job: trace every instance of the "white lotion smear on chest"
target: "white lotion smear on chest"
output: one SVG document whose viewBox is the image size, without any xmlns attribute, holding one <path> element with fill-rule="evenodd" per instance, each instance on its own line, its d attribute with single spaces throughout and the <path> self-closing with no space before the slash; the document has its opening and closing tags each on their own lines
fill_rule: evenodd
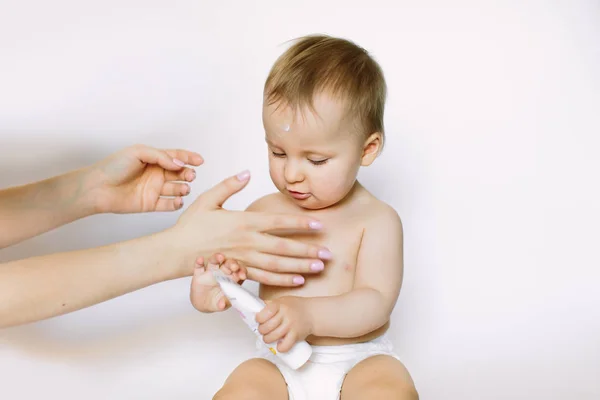
<svg viewBox="0 0 600 400">
<path fill-rule="evenodd" d="M 246 324 L 264 344 L 263 338 L 258 329 L 259 324 L 256 322 L 255 317 L 266 305 L 264 301 L 232 280 L 222 272 L 214 269 L 213 273 L 223 292 L 230 302 L 233 308 L 237 310 Z M 312 347 L 305 341 L 299 341 L 287 352 L 283 353 L 278 351 L 276 347 L 277 343 L 265 344 L 271 352 L 279 357 L 291 368 L 295 370 L 299 368 L 307 362 L 312 353 Z"/>
</svg>

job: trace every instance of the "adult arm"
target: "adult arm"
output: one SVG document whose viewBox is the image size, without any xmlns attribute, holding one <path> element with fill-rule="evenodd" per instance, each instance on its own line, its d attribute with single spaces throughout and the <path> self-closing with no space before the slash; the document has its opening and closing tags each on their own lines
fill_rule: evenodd
<svg viewBox="0 0 600 400">
<path fill-rule="evenodd" d="M 277 281 L 271 280 L 264 283 L 272 284 L 293 285 L 294 272 L 310 272 L 310 261 L 319 254 L 320 247 L 299 242 L 288 241 L 269 235 L 269 231 L 284 229 L 313 230 L 321 228 L 314 219 L 300 216 L 274 215 L 263 213 L 225 211 L 221 206 L 227 199 L 246 185 L 250 176 L 246 173 L 227 179 L 201 195 L 182 214 L 174 226 L 163 231 L 145 237 L 96 248 L 30 258 L 0 265 L 0 327 L 12 326 L 35 321 L 77 310 L 162 281 L 192 275 L 196 259 L 200 256 L 207 258 L 216 253 L 231 254 L 248 265 L 257 266 L 264 262 L 270 263 L 279 261 L 281 256 L 296 257 L 294 265 L 287 265 L 286 273 L 276 274 Z"/>
</svg>

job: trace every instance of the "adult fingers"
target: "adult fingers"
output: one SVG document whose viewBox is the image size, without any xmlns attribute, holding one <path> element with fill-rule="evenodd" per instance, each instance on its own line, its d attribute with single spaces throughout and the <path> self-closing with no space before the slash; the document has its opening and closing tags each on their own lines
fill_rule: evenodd
<svg viewBox="0 0 600 400">
<path fill-rule="evenodd" d="M 137 145 L 132 147 L 131 152 L 132 150 L 134 156 L 140 161 L 147 164 L 157 164 L 166 170 L 177 171 L 182 169 L 186 163 L 183 161 L 173 157 L 165 151 L 144 145 Z"/>
<path fill-rule="evenodd" d="M 249 182 L 250 174 L 247 170 L 235 176 L 231 177 L 224 180 L 199 196 L 189 208 L 194 209 L 202 208 L 207 209 L 215 209 L 221 207 L 226 200 L 234 194 L 242 190 Z"/>
<path fill-rule="evenodd" d="M 301 215 L 285 214 L 277 214 L 262 212 L 249 212 L 247 216 L 247 224 L 257 230 L 265 232 L 281 230 L 290 231 L 320 231 L 323 227 L 322 223 L 316 219 Z"/>
<path fill-rule="evenodd" d="M 244 264 L 255 267 L 259 267 L 264 270 L 280 273 L 317 273 L 325 269 L 324 261 L 318 259 L 286 257 L 277 255 L 269 254 L 253 249 L 253 250 L 244 250 L 239 258 Z"/>
<path fill-rule="evenodd" d="M 174 211 L 180 209 L 183 205 L 183 199 L 180 197 L 170 198 L 166 198 L 160 197 L 157 202 L 155 209 L 155 211 Z"/>
<path fill-rule="evenodd" d="M 164 151 L 173 158 L 181 161 L 185 164 L 194 166 L 198 166 L 203 164 L 204 160 L 201 155 L 195 152 L 190 151 L 181 149 L 169 149 Z"/>
<path fill-rule="evenodd" d="M 193 169 L 189 168 L 184 168 L 177 171 L 172 171 L 166 170 L 164 171 L 165 181 L 185 181 L 190 182 L 194 181 L 196 177 L 196 173 Z"/>
<path fill-rule="evenodd" d="M 161 196 L 187 196 L 190 192 L 190 186 L 185 183 L 179 183 L 168 182 L 164 183 L 160 193 Z"/>
<path fill-rule="evenodd" d="M 271 272 L 260 268 L 247 267 L 247 279 L 271 286 L 286 287 L 297 287 L 302 285 L 306 281 L 302 275 L 294 274 L 287 274 Z"/>
<path fill-rule="evenodd" d="M 332 259 L 332 254 L 326 247 L 314 244 L 306 243 L 301 241 L 288 238 L 279 237 L 268 234 L 260 234 L 253 242 L 253 247 L 258 251 L 275 255 L 290 257 L 312 258 L 324 260 L 328 260 Z"/>
</svg>

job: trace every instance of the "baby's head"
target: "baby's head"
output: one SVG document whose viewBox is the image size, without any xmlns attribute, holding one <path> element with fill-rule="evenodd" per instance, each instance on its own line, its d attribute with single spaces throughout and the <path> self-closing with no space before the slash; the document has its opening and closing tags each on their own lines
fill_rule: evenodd
<svg viewBox="0 0 600 400">
<path fill-rule="evenodd" d="M 386 93 L 386 84 L 380 67 L 365 50 L 346 40 L 324 36 L 309 36 L 300 39 L 276 60 L 266 81 L 264 90 L 263 121 L 269 152 L 269 165 L 271 178 L 279 191 L 293 199 L 299 206 L 309 209 L 322 209 L 338 203 L 348 195 L 354 186 L 359 168 L 370 165 L 378 155 L 383 146 L 384 134 L 383 118 Z"/>
</svg>

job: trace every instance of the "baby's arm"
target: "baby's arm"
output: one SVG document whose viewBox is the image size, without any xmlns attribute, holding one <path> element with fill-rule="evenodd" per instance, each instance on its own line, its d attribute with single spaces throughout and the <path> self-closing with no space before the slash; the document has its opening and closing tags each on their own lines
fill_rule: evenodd
<svg viewBox="0 0 600 400">
<path fill-rule="evenodd" d="M 257 315 L 257 321 L 261 324 L 259 330 L 264 336 L 264 341 L 268 343 L 283 339 L 277 348 L 283 352 L 288 351 L 296 341 L 305 339 L 309 335 L 328 337 L 350 338 L 364 335 L 384 325 L 388 320 L 397 300 L 403 280 L 403 232 L 401 220 L 398 215 L 392 208 L 386 207 L 370 220 L 366 226 L 358 256 L 353 290 L 342 295 L 310 298 L 289 296 L 276 299 L 268 304 L 266 308 Z"/>
</svg>

